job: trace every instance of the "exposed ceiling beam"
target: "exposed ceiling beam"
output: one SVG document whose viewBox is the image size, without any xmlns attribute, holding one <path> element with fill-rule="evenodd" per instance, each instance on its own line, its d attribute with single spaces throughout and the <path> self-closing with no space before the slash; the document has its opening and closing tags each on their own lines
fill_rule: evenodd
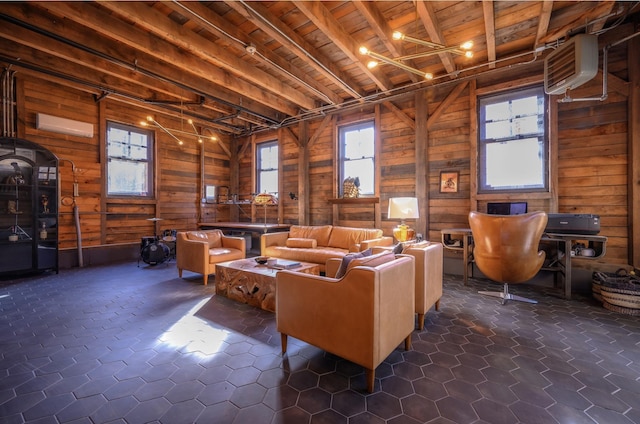
<svg viewBox="0 0 640 424">
<path fill-rule="evenodd" d="M 210 42 L 192 31 L 188 30 L 153 8 L 148 6 L 144 3 L 134 2 L 101 2 L 102 6 L 135 22 L 138 26 L 155 35 L 202 59 L 208 64 L 217 66 L 241 79 L 248 81 L 284 98 L 304 109 L 312 109 L 317 106 L 311 98 L 298 90 L 293 89 L 267 73 L 232 55 L 227 51 L 214 43 Z M 144 19 L 138 18 L 144 15 Z"/>
<path fill-rule="evenodd" d="M 553 1 L 541 1 L 541 10 L 534 44 L 533 49 L 535 49 L 541 45 L 541 41 L 545 36 L 548 30 L 552 12 L 553 8 Z"/>
<path fill-rule="evenodd" d="M 252 2 L 250 5 L 243 1 L 228 0 L 226 4 L 244 17 L 290 51 L 295 53 L 299 59 L 314 69 L 343 90 L 348 98 L 359 98 L 365 95 L 362 89 L 347 75 L 321 53 L 275 16 L 264 6 L 257 2 Z"/>
<path fill-rule="evenodd" d="M 392 84 L 384 74 L 380 73 L 372 72 L 363 61 L 359 51 L 360 44 L 355 41 L 344 29 L 322 2 L 293 1 L 297 8 L 302 12 L 331 40 L 348 58 L 354 62 L 361 72 L 368 76 L 376 85 L 380 90 L 387 90 L 392 88 Z"/>
<path fill-rule="evenodd" d="M 442 35 L 432 3 L 428 1 L 416 0 L 416 8 L 421 21 L 423 24 L 430 38 L 431 42 L 443 45 L 447 45 L 443 35 Z M 448 74 L 452 73 L 457 69 L 451 53 L 445 52 L 438 54 Z"/>
<path fill-rule="evenodd" d="M 222 39 L 228 40 L 229 44 L 236 44 L 245 49 L 251 44 L 257 51 L 253 55 L 254 59 L 271 68 L 285 79 L 296 85 L 300 85 L 309 95 L 323 102 L 337 104 L 341 103 L 342 99 L 331 90 L 308 75 L 263 45 L 260 39 L 240 31 L 239 28 L 212 11 L 207 7 L 197 2 L 185 1 L 179 2 L 175 0 L 171 2 L 166 2 L 165 6 L 182 15 L 187 15 L 187 17 Z"/>
<path fill-rule="evenodd" d="M 400 45 L 397 46 L 390 37 L 393 32 L 393 30 L 388 24 L 384 16 L 380 13 L 379 9 L 375 6 L 375 2 L 359 0 L 353 0 L 352 2 L 354 5 L 367 21 L 369 25 L 374 32 L 394 58 L 402 57 L 406 55 L 404 48 Z M 413 73 L 407 72 L 412 82 L 418 82 L 418 76 Z M 407 60 L 406 64 L 416 69 L 416 66 L 413 60 Z"/>
<path fill-rule="evenodd" d="M 487 59 L 489 64 L 489 68 L 495 68 L 496 54 L 495 24 L 494 4 L 493 0 L 484 0 L 482 1 L 485 30 L 485 39 L 487 47 Z"/>
</svg>

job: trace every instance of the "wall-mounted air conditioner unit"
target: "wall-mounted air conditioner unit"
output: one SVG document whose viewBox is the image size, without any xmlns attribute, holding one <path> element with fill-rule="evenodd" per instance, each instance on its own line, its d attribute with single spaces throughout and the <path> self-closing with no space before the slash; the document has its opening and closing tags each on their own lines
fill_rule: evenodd
<svg viewBox="0 0 640 424">
<path fill-rule="evenodd" d="M 45 130 L 70 135 L 90 138 L 93 137 L 93 125 L 89 123 L 48 115 L 40 113 L 36 113 L 36 128 L 40 130 Z"/>
<path fill-rule="evenodd" d="M 574 89 L 590 80 L 596 76 L 598 69 L 598 41 L 596 35 L 586 34 L 579 34 L 570 39 L 548 55 L 544 61 L 544 86 L 546 94 L 563 94 L 568 90 Z"/>
</svg>

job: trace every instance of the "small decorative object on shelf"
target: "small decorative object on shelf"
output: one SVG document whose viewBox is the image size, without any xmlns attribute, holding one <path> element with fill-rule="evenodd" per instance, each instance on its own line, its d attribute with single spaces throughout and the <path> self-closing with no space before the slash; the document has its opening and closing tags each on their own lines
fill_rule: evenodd
<svg viewBox="0 0 640 424">
<path fill-rule="evenodd" d="M 50 212 L 49 207 L 49 200 L 48 195 L 42 193 L 41 198 L 42 212 L 44 213 L 48 213 Z"/>
<path fill-rule="evenodd" d="M 46 240 L 48 235 L 45 222 L 42 222 L 41 224 L 40 237 L 41 240 Z"/>
<path fill-rule="evenodd" d="M 359 177 L 351 178 L 353 177 L 347 177 L 343 182 L 343 198 L 358 198 L 360 193 L 360 188 L 359 190 L 360 182 Z"/>
</svg>

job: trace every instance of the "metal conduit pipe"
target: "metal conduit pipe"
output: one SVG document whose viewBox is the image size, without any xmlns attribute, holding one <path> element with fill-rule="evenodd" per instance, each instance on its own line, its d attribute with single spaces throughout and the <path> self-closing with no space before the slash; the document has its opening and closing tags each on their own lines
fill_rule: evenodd
<svg viewBox="0 0 640 424">
<path fill-rule="evenodd" d="M 76 197 L 79 197 L 78 190 L 78 184 L 76 176 L 77 169 L 74 162 L 69 159 L 64 159 L 62 158 L 58 161 L 65 161 L 71 163 L 72 167 L 72 172 L 74 180 L 73 184 L 72 203 L 77 242 L 77 250 L 78 264 L 81 269 L 83 266 L 83 257 L 82 242 L 81 229 L 79 209 L 76 202 Z"/>
</svg>

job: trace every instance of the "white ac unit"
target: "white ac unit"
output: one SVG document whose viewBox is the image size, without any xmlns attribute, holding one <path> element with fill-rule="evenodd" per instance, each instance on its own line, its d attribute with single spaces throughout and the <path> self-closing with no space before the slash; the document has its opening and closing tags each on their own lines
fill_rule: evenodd
<svg viewBox="0 0 640 424">
<path fill-rule="evenodd" d="M 575 36 L 563 44 L 545 58 L 544 63 L 544 88 L 546 93 L 554 95 L 559 94 L 563 94 L 569 89 L 574 89 L 587 82 L 596 76 L 598 69 L 598 41 L 596 35 L 586 34 L 580 34 Z"/>
<path fill-rule="evenodd" d="M 70 135 L 89 138 L 93 137 L 93 124 L 54 116 L 41 113 L 36 113 L 36 129 L 50 131 Z"/>
</svg>

